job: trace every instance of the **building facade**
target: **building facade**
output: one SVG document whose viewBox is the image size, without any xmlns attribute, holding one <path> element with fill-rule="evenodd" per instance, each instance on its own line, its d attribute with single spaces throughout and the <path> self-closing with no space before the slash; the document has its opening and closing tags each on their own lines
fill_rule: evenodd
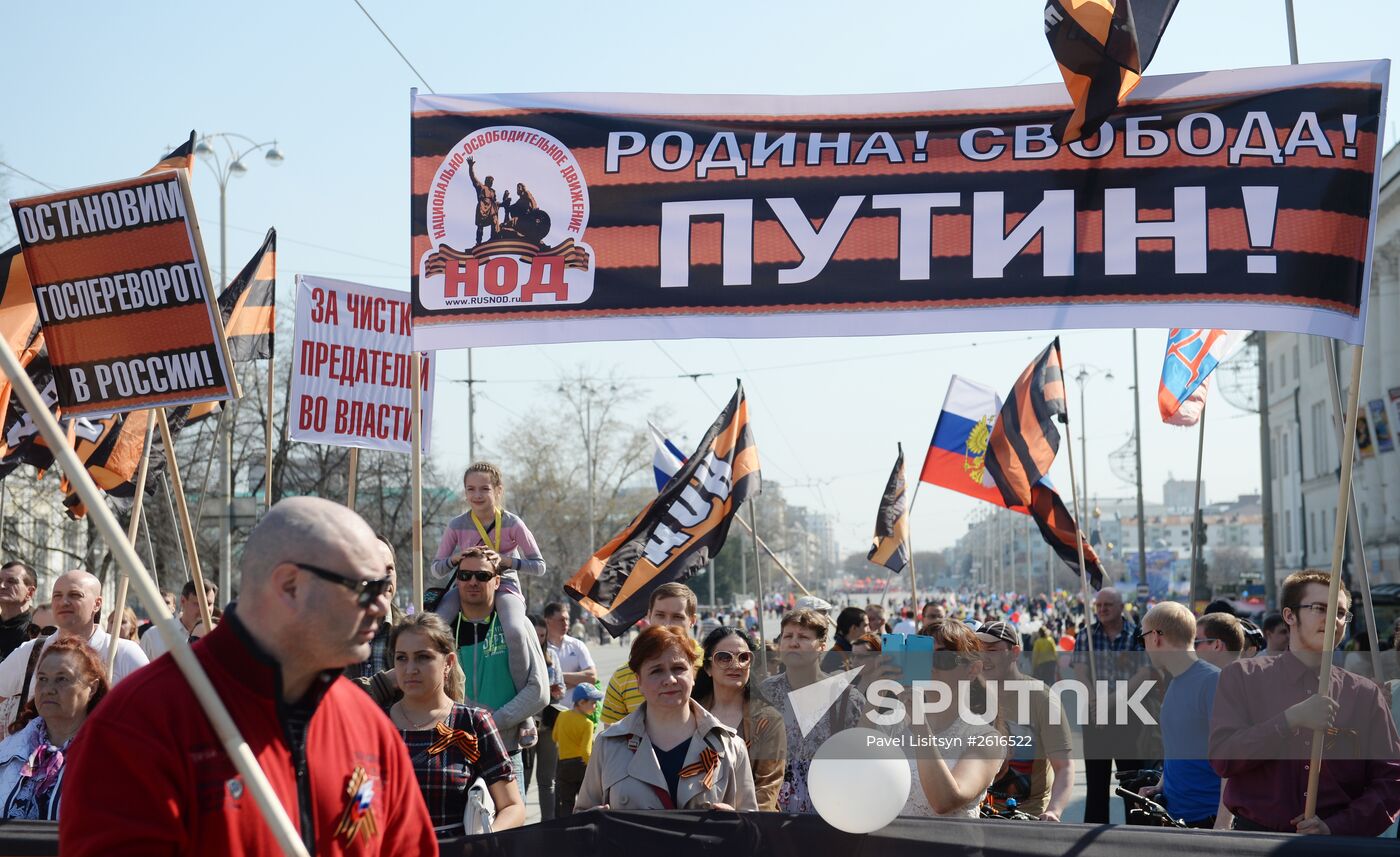
<svg viewBox="0 0 1400 857">
<path fill-rule="evenodd" d="M 1351 367 L 1350 348 L 1320 337 L 1286 333 L 1268 333 L 1265 365 L 1269 429 L 1276 578 L 1300 569 L 1330 566 L 1337 504 L 1340 465 L 1337 426 L 1327 368 L 1327 349 L 1336 349 L 1341 403 L 1346 404 Z M 1393 432 L 1400 427 L 1400 148 L 1392 147 L 1383 160 L 1359 401 L 1361 417 L 1357 431 L 1358 456 L 1354 468 L 1353 481 L 1360 531 L 1374 582 L 1400 582 L 1400 451 Z"/>
</svg>

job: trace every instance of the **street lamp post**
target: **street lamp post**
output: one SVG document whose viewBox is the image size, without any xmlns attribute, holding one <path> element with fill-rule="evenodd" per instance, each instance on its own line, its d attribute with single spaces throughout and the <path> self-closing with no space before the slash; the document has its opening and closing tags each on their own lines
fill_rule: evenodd
<svg viewBox="0 0 1400 857">
<path fill-rule="evenodd" d="M 1087 452 L 1087 439 L 1085 393 L 1085 387 L 1088 381 L 1100 377 L 1109 382 L 1114 380 L 1112 370 L 1089 365 L 1081 365 L 1075 379 L 1079 387 L 1079 399 L 1081 415 L 1079 429 L 1079 434 L 1081 441 L 1081 479 L 1083 502 L 1082 510 L 1077 510 L 1077 516 L 1080 521 L 1085 521 L 1088 517 L 1091 506 L 1087 470 L 1088 457 Z"/>
<path fill-rule="evenodd" d="M 243 135 L 230 132 L 219 132 L 202 136 L 197 142 L 194 152 L 214 174 L 219 191 L 220 293 L 227 285 L 227 186 L 230 178 L 243 176 L 249 170 L 243 159 L 266 148 L 264 159 L 271 166 L 279 166 L 285 159 L 275 141 L 257 142 Z M 220 439 L 221 478 L 223 498 L 223 513 L 220 517 L 219 560 L 218 586 L 221 597 L 227 599 L 231 596 L 232 558 L 231 541 L 234 517 L 232 456 L 234 424 L 230 419 Z M 270 473 L 264 476 L 270 490 Z"/>
</svg>

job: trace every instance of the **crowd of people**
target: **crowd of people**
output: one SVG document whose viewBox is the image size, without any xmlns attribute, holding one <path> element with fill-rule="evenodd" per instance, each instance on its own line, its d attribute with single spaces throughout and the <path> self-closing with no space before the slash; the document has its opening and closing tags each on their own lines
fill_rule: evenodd
<svg viewBox="0 0 1400 857">
<path fill-rule="evenodd" d="M 995 816 L 1066 822 L 1081 758 L 1086 782 L 1083 822 L 1108 823 L 1113 780 L 1151 775 L 1134 787 L 1190 827 L 1377 836 L 1400 815 L 1400 746 L 1389 687 L 1335 665 L 1328 694 L 1317 692 L 1328 621 L 1345 638 L 1352 614 L 1345 589 L 1337 615 L 1327 616 L 1329 576 L 1322 572 L 1295 573 L 1281 585 L 1279 609 L 1255 628 L 1223 604 L 1199 617 L 1175 601 L 1131 606 L 1113 589 L 1100 590 L 1086 609 L 1069 593 L 1036 597 L 944 592 L 922 604 L 833 606 L 815 598 L 701 612 L 695 593 L 676 581 L 654 587 L 623 667 L 601 676 L 580 622 L 559 599 L 530 612 L 517 575 L 543 575 L 545 562 L 525 521 L 504 508 L 500 470 L 478 462 L 464 474 L 468 510 L 449 524 L 431 568 L 441 587 L 424 611 L 402 615 L 392 605 L 397 562 L 391 545 L 345 507 L 315 498 L 286 499 L 269 510 L 242 548 L 239 598 L 220 607 L 214 586 L 203 593 L 216 618 L 206 629 L 194 581 L 166 602 L 311 853 L 340 853 L 352 843 L 376 843 L 367 853 L 431 853 L 437 839 L 522 826 L 532 780 L 542 821 L 592 809 L 816 812 L 809 782 L 811 759 L 830 736 L 859 725 L 909 737 L 911 789 L 903 816 Z M 104 629 L 100 581 L 83 570 L 64 573 L 41 604 L 32 568 L 10 561 L 0 576 L 0 817 L 59 821 L 62 853 L 245 853 L 274 845 L 246 783 L 171 658 L 160 628 L 125 616 L 117 640 Z M 819 716 L 795 711 L 791 694 L 858 666 L 865 667 Z M 1315 811 L 1305 811 L 1312 736 L 1321 729 L 1328 743 Z M 1140 699 L 1155 715 L 1150 728 L 1102 716 Z M 1067 682 L 1085 688 L 1093 718 L 1060 703 Z M 938 685 L 942 705 L 912 704 L 924 685 Z M 780 611 L 776 639 L 763 642 L 761 616 Z M 898 656 L 926 651 L 926 666 Z"/>
</svg>

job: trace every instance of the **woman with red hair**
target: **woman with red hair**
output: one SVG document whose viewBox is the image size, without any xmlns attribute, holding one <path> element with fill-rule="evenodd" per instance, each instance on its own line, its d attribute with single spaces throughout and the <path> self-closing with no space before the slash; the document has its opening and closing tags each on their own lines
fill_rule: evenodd
<svg viewBox="0 0 1400 857">
<path fill-rule="evenodd" d="M 11 734 L 0 742 L 0 818 L 39 820 L 58 820 L 59 796 L 65 769 L 65 752 L 89 714 L 108 691 L 105 669 L 95 652 L 83 641 L 76 638 L 61 638 L 54 641 L 41 655 L 35 669 L 32 697 L 11 727 Z"/>
<path fill-rule="evenodd" d="M 678 809 L 758 810 L 747 748 L 736 732 L 691 699 L 695 674 L 693 643 L 683 631 L 669 626 L 652 626 L 643 631 L 632 645 L 628 665 L 636 675 L 644 703 L 597 737 L 575 805 L 575 812 L 608 807 L 625 810 Z"/>
</svg>

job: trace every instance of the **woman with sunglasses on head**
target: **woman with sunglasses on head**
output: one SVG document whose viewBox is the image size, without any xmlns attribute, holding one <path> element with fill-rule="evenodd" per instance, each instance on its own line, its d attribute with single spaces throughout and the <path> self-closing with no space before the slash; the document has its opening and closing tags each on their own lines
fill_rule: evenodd
<svg viewBox="0 0 1400 857">
<path fill-rule="evenodd" d="M 464 823 L 470 788 L 478 780 L 484 780 L 495 808 L 492 830 L 515 828 L 524 824 L 525 813 L 512 764 L 489 710 L 464 703 L 464 678 L 457 660 L 452 632 L 438 616 L 420 613 L 398 622 L 390 633 L 390 645 L 397 681 L 404 696 L 386 709 L 390 719 L 403 737 L 438 838 L 464 835 Z"/>
<path fill-rule="evenodd" d="M 723 723 L 736 731 L 747 747 L 759 811 L 776 811 L 779 790 L 783 779 L 786 757 L 786 735 L 781 714 L 752 692 L 752 669 L 756 650 L 752 641 L 744 631 L 736 628 L 720 627 L 711 632 L 703 642 L 703 667 L 696 677 L 693 696 L 696 702 Z"/>
<path fill-rule="evenodd" d="M 459 563 L 467 552 L 475 548 L 485 548 L 498 556 L 497 567 L 499 582 L 495 606 L 509 653 L 512 673 L 519 675 L 530 670 L 526 653 L 536 635 L 529 621 L 519 579 L 520 572 L 541 578 L 547 569 L 535 538 L 519 516 L 505 510 L 502 504 L 504 485 L 500 469 L 489 462 L 473 462 L 465 471 L 463 481 L 469 511 L 449 521 L 431 568 L 433 583 L 446 584 L 447 589 L 434 611 L 452 626 L 460 610 L 460 592 L 456 585 Z M 532 747 L 538 734 L 532 717 L 513 730 L 516 734 L 506 736 L 507 746 L 513 746 L 517 741 Z"/>
<path fill-rule="evenodd" d="M 949 704 L 940 711 L 927 713 L 919 725 L 907 720 L 903 728 L 911 733 L 915 748 L 910 761 L 912 776 L 911 794 L 901 815 L 932 817 L 979 817 L 980 807 L 1006 758 L 1008 740 L 995 710 L 989 724 L 977 723 L 976 719 L 986 719 L 989 703 L 987 688 L 982 678 L 983 667 L 980 643 L 970 627 L 954 619 L 934 619 L 919 634 L 934 638 L 932 679 L 943 684 Z"/>
</svg>

